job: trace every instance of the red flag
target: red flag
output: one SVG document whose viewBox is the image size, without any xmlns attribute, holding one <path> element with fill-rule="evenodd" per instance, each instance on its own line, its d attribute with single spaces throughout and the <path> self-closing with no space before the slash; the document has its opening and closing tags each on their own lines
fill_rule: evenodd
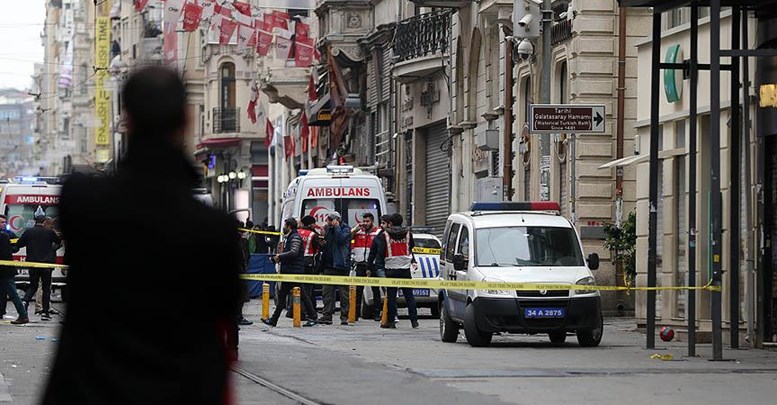
<svg viewBox="0 0 777 405">
<path fill-rule="evenodd" d="M 257 53 L 261 56 L 267 56 L 269 52 L 272 43 L 273 35 L 269 32 L 258 29 L 257 32 Z"/>
<path fill-rule="evenodd" d="M 300 121 L 300 131 L 302 146 L 302 151 L 303 153 L 307 152 L 308 148 L 309 128 L 307 116 L 305 112 L 303 111 Z"/>
<path fill-rule="evenodd" d="M 309 102 L 310 101 L 316 101 L 318 98 L 314 76 L 317 73 L 315 69 L 313 69 L 309 77 L 309 81 L 307 89 Z"/>
<path fill-rule="evenodd" d="M 142 12 L 146 6 L 149 0 L 135 0 L 134 3 L 136 12 Z"/>
<path fill-rule="evenodd" d="M 310 38 L 310 25 L 307 24 L 300 21 L 301 22 L 296 22 L 295 27 L 295 31 L 298 39 L 301 38 Z"/>
<path fill-rule="evenodd" d="M 191 32 L 195 31 L 199 25 L 203 10 L 203 7 L 191 2 L 187 2 L 184 7 L 183 14 L 184 14 L 183 25 L 184 31 Z"/>
<path fill-rule="evenodd" d="M 277 30 L 289 31 L 289 13 L 279 11 L 275 11 L 271 14 L 272 18 L 272 25 L 273 31 L 275 34 Z"/>
<path fill-rule="evenodd" d="M 163 28 L 164 32 L 163 41 L 163 57 L 165 66 L 173 67 L 173 68 L 177 67 L 178 43 L 178 36 L 176 32 L 176 24 L 165 22 Z"/>
<path fill-rule="evenodd" d="M 255 48 L 257 45 L 257 33 L 255 29 L 252 29 L 253 32 L 252 33 L 250 36 L 246 46 L 249 48 Z"/>
<path fill-rule="evenodd" d="M 236 29 L 238 24 L 227 18 L 223 18 L 221 22 L 220 28 L 219 45 L 228 45 L 232 36 Z"/>
<path fill-rule="evenodd" d="M 231 17 L 232 15 L 232 8 L 230 4 L 225 2 L 223 6 L 218 4 L 216 4 L 214 10 L 216 14 L 220 14 L 226 17 Z"/>
<path fill-rule="evenodd" d="M 294 156 L 295 148 L 295 144 L 293 136 L 289 134 L 289 135 L 284 136 L 284 146 L 285 158 L 287 159 L 290 157 Z"/>
<path fill-rule="evenodd" d="M 258 89 L 255 83 L 251 87 L 251 98 L 248 105 L 247 110 L 248 116 L 252 123 L 255 124 L 257 120 L 256 111 L 256 105 L 258 97 Z"/>
<path fill-rule="evenodd" d="M 265 145 L 268 149 L 271 145 L 274 134 L 274 128 L 272 124 L 268 118 L 266 121 L 266 126 L 265 130 L 266 130 Z"/>
<path fill-rule="evenodd" d="M 295 43 L 295 67 L 309 67 L 312 65 L 313 49 L 314 49 L 313 40 L 309 38 L 300 38 L 298 37 Z"/>
<path fill-rule="evenodd" d="M 310 135 L 310 147 L 313 148 L 317 148 L 318 146 L 319 127 L 309 127 Z"/>
<path fill-rule="evenodd" d="M 247 16 L 251 16 L 251 5 L 248 3 L 243 2 L 239 1 L 233 1 L 233 6 L 241 13 Z"/>
</svg>

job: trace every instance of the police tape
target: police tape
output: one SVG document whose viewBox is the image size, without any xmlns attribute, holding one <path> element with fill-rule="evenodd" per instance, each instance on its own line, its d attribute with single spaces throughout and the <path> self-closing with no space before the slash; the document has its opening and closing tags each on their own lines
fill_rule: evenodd
<svg viewBox="0 0 777 405">
<path fill-rule="evenodd" d="M 467 290 L 480 290 L 503 291 L 507 290 L 526 291 L 574 290 L 581 291 L 655 291 L 682 290 L 702 290 L 720 292 L 722 288 L 709 284 L 704 286 L 688 287 L 669 286 L 665 287 L 639 287 L 584 285 L 556 283 L 531 283 L 509 282 L 471 281 L 433 279 L 405 279 L 374 277 L 356 277 L 321 275 L 271 274 L 240 274 L 241 278 L 247 280 L 317 284 L 374 287 L 419 288 L 440 289 Z"/>
<path fill-rule="evenodd" d="M 271 231 L 262 231 L 244 228 L 238 228 L 239 231 L 243 232 L 247 232 L 257 234 L 271 235 L 278 236 L 283 234 L 281 232 Z"/>
<path fill-rule="evenodd" d="M 69 267 L 66 265 L 51 263 L 43 263 L 35 262 L 0 260 L 0 266 L 8 266 L 26 268 L 44 268 L 48 269 L 55 268 L 60 268 L 65 269 Z"/>
<path fill-rule="evenodd" d="M 433 255 L 438 255 L 441 253 L 441 249 L 432 248 L 428 248 L 414 247 L 411 252 L 418 254 Z"/>
</svg>

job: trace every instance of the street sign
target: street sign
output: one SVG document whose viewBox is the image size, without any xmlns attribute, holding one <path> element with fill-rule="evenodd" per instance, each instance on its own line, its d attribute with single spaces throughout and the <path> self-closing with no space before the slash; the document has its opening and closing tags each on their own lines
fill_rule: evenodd
<svg viewBox="0 0 777 405">
<path fill-rule="evenodd" d="M 581 105 L 569 104 L 565 105 L 547 104 L 536 104 L 531 106 L 530 111 L 530 131 L 533 133 L 545 134 L 568 133 L 582 134 L 587 133 L 605 133 L 605 105 Z"/>
</svg>

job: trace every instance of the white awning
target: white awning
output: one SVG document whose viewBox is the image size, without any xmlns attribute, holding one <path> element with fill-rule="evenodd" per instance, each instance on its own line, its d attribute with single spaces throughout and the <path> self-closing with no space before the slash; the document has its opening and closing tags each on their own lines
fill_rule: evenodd
<svg viewBox="0 0 777 405">
<path fill-rule="evenodd" d="M 613 167 L 623 166 L 627 166 L 633 164 L 640 163 L 648 160 L 650 155 L 632 155 L 609 162 L 598 167 L 598 169 L 609 169 Z"/>
</svg>

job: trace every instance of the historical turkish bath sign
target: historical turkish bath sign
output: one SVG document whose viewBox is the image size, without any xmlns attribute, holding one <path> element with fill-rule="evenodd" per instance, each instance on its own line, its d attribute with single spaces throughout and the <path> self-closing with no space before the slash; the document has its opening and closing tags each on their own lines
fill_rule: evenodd
<svg viewBox="0 0 777 405">
<path fill-rule="evenodd" d="M 566 105 L 546 104 L 536 104 L 531 106 L 530 111 L 530 132 L 544 134 L 571 133 L 580 134 L 587 133 L 605 133 L 605 105 L 582 105 L 570 104 Z"/>
</svg>

